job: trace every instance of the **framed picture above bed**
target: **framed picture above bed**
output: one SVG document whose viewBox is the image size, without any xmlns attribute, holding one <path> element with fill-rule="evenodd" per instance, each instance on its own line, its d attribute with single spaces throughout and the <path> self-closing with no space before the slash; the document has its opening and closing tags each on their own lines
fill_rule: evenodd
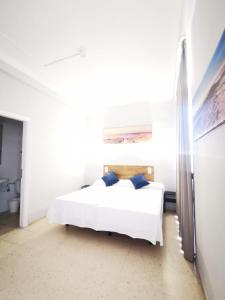
<svg viewBox="0 0 225 300">
<path fill-rule="evenodd" d="M 218 44 L 214 54 L 210 62 L 206 72 L 198 89 L 193 100 L 193 109 L 194 117 L 193 124 L 194 136 L 194 140 L 201 138 L 212 130 L 225 123 L 225 29 Z"/>
<path fill-rule="evenodd" d="M 147 142 L 151 140 L 152 136 L 152 125 L 140 125 L 138 126 L 128 126 L 124 127 L 108 128 L 103 129 L 103 143 L 106 144 L 117 144 L 134 143 Z"/>
</svg>

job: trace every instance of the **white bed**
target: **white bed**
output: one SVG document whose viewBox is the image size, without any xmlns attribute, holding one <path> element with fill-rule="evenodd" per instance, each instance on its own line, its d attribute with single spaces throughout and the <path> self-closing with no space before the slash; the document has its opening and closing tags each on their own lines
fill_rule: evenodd
<svg viewBox="0 0 225 300">
<path fill-rule="evenodd" d="M 141 238 L 149 241 L 154 245 L 158 242 L 163 245 L 162 221 L 163 207 L 163 196 L 164 188 L 162 184 L 153 182 L 149 185 L 136 191 L 129 180 L 122 180 L 110 187 L 106 187 L 101 179 L 90 187 L 56 198 L 50 205 L 47 216 L 50 223 L 67 224 L 83 227 L 90 228 L 101 231 L 115 232 L 128 235 L 134 238 Z"/>
</svg>

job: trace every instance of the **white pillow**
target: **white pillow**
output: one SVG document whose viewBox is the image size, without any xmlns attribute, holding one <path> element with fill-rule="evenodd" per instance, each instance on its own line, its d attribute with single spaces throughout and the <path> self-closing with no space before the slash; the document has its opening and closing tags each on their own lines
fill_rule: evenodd
<svg viewBox="0 0 225 300">
<path fill-rule="evenodd" d="M 101 179 L 99 179 L 95 181 L 94 182 L 92 185 L 99 185 L 102 186 L 100 185 L 105 186 L 105 184 L 103 180 Z"/>
<path fill-rule="evenodd" d="M 150 181 L 150 184 L 143 187 L 141 188 L 144 189 L 159 189 L 164 191 L 164 189 L 165 189 L 163 184 L 156 182 L 154 182 Z"/>
<path fill-rule="evenodd" d="M 125 187 L 134 188 L 132 182 L 128 179 L 121 179 L 115 184 L 114 185 L 114 186 L 119 187 Z"/>
<path fill-rule="evenodd" d="M 121 179 L 116 183 L 111 186 L 122 187 L 129 187 L 133 188 L 133 186 L 130 180 L 128 179 Z M 101 179 L 96 180 L 93 184 L 93 185 L 104 186 L 105 186 L 105 184 L 103 180 Z"/>
<path fill-rule="evenodd" d="M 120 179 L 118 182 L 111 186 L 118 187 L 129 187 L 133 189 L 134 189 L 134 187 L 132 183 L 129 179 Z M 165 189 L 163 184 L 156 182 L 154 182 L 150 181 L 150 184 L 143 187 L 140 189 L 159 189 L 164 191 Z M 104 186 L 106 185 L 102 179 L 97 179 L 93 184 L 93 185 Z"/>
<path fill-rule="evenodd" d="M 117 183 L 112 186 L 123 187 L 129 187 L 133 189 L 134 189 L 134 187 L 131 181 L 132 180 L 126 179 L 120 179 Z M 143 187 L 140 189 L 159 189 L 164 191 L 164 187 L 163 184 L 156 182 L 149 181 L 150 184 Z"/>
</svg>

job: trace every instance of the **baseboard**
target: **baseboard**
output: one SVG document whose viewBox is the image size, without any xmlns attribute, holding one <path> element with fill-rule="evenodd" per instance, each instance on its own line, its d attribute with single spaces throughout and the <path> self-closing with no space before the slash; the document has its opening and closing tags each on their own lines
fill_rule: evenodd
<svg viewBox="0 0 225 300">
<path fill-rule="evenodd" d="M 213 298 L 212 294 L 209 290 L 209 285 L 210 287 L 209 280 L 207 274 L 207 270 L 205 270 L 204 265 L 204 260 L 202 256 L 200 251 L 198 249 L 197 254 L 197 258 L 195 263 L 196 267 L 197 274 L 200 279 L 201 286 L 206 300 L 213 300 Z"/>
<path fill-rule="evenodd" d="M 43 209 L 41 210 L 40 210 L 37 212 L 29 214 L 28 219 L 28 225 L 45 217 L 46 217 L 47 209 Z"/>
</svg>

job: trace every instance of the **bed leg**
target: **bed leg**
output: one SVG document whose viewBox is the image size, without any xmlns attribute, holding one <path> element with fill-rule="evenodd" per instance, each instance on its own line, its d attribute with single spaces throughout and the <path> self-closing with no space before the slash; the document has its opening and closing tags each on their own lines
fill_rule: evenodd
<svg viewBox="0 0 225 300">
<path fill-rule="evenodd" d="M 108 236 L 112 236 L 112 232 L 108 232 Z"/>
</svg>

